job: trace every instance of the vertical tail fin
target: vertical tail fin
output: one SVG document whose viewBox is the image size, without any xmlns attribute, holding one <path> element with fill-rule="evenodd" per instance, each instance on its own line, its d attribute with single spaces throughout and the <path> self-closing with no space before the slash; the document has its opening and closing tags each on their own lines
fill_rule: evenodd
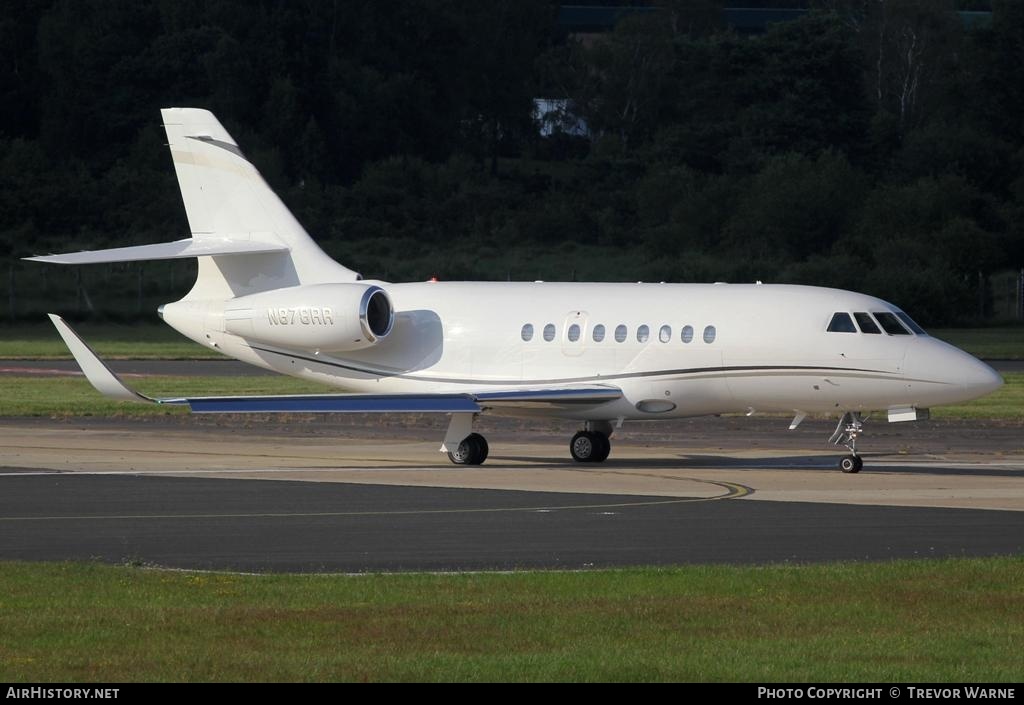
<svg viewBox="0 0 1024 705">
<path fill-rule="evenodd" d="M 187 298 L 226 298 L 279 287 L 319 283 L 356 281 L 360 278 L 357 273 L 336 263 L 321 250 L 244 155 L 232 137 L 209 111 L 191 108 L 168 108 L 161 111 L 173 161 L 193 239 L 197 242 L 217 238 L 279 244 L 288 247 L 288 253 L 258 254 L 241 257 L 199 257 L 199 276 L 195 287 Z"/>
</svg>

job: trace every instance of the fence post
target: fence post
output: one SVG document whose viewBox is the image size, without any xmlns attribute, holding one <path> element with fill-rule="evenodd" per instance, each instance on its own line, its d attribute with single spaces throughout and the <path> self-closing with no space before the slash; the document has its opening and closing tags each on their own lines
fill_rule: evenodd
<svg viewBox="0 0 1024 705">
<path fill-rule="evenodd" d="M 978 274 L 977 297 L 978 295 L 978 315 L 979 323 L 984 322 L 985 306 L 984 275 L 979 269 Z"/>
<path fill-rule="evenodd" d="M 1024 267 L 1022 267 L 1019 274 L 1017 292 L 1017 315 L 1018 319 L 1024 321 Z"/>
<path fill-rule="evenodd" d="M 9 277 L 8 281 L 9 287 L 9 319 L 12 324 L 15 322 L 15 273 L 14 264 L 13 262 L 9 264 Z"/>
</svg>

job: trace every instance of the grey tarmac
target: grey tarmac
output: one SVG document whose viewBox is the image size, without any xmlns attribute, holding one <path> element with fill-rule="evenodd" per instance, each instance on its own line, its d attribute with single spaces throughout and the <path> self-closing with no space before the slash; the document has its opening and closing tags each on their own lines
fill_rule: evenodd
<svg viewBox="0 0 1024 705">
<path fill-rule="evenodd" d="M 564 569 L 695 564 L 755 564 L 1014 554 L 1024 551 L 1024 512 L 842 505 L 799 502 L 755 502 L 727 497 L 741 495 L 742 488 L 719 487 L 717 497 L 653 497 L 346 484 L 134 476 L 100 476 L 30 473 L 0 478 L 0 560 L 86 560 L 195 569 L 265 572 L 360 572 Z"/>
<path fill-rule="evenodd" d="M 1024 438 L 1015 425 L 965 423 L 871 424 L 864 472 L 847 476 L 835 469 L 836 452 L 823 444 L 833 423 L 814 419 L 790 433 L 783 418 L 720 418 L 629 425 L 617 436 L 610 461 L 594 466 L 575 464 L 566 455 L 572 425 L 482 417 L 478 428 L 491 440 L 491 458 L 479 468 L 454 467 L 437 449 L 444 421 L 431 417 L 295 416 L 137 419 L 6 419 L 0 422 L 0 560 L 97 560 L 216 570 L 326 572 L 553 569 L 705 563 L 763 563 L 1019 554 L 1024 550 Z"/>
</svg>

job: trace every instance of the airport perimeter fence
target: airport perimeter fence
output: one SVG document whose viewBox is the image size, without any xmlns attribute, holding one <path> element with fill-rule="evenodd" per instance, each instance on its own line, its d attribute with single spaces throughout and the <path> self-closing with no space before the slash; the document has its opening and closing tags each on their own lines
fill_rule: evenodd
<svg viewBox="0 0 1024 705">
<path fill-rule="evenodd" d="M 156 309 L 159 305 L 179 299 L 191 288 L 196 276 L 195 260 L 166 261 L 76 266 L 17 261 L 9 262 L 0 271 L 0 281 L 4 295 L 0 309 L 0 320 L 8 324 L 31 323 L 43 321 L 46 313 L 55 312 L 74 320 L 127 321 L 157 321 Z"/>
</svg>

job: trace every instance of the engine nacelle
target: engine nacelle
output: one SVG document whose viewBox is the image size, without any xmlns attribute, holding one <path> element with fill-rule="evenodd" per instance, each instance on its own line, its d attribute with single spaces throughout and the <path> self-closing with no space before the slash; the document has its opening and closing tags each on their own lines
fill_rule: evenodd
<svg viewBox="0 0 1024 705">
<path fill-rule="evenodd" d="M 286 348 L 332 352 L 352 351 L 372 346 L 387 336 L 394 324 L 394 309 L 385 291 L 378 286 L 362 284 L 319 284 L 280 289 L 241 297 L 226 302 L 224 310 L 224 325 L 227 332 L 244 338 Z"/>
</svg>

